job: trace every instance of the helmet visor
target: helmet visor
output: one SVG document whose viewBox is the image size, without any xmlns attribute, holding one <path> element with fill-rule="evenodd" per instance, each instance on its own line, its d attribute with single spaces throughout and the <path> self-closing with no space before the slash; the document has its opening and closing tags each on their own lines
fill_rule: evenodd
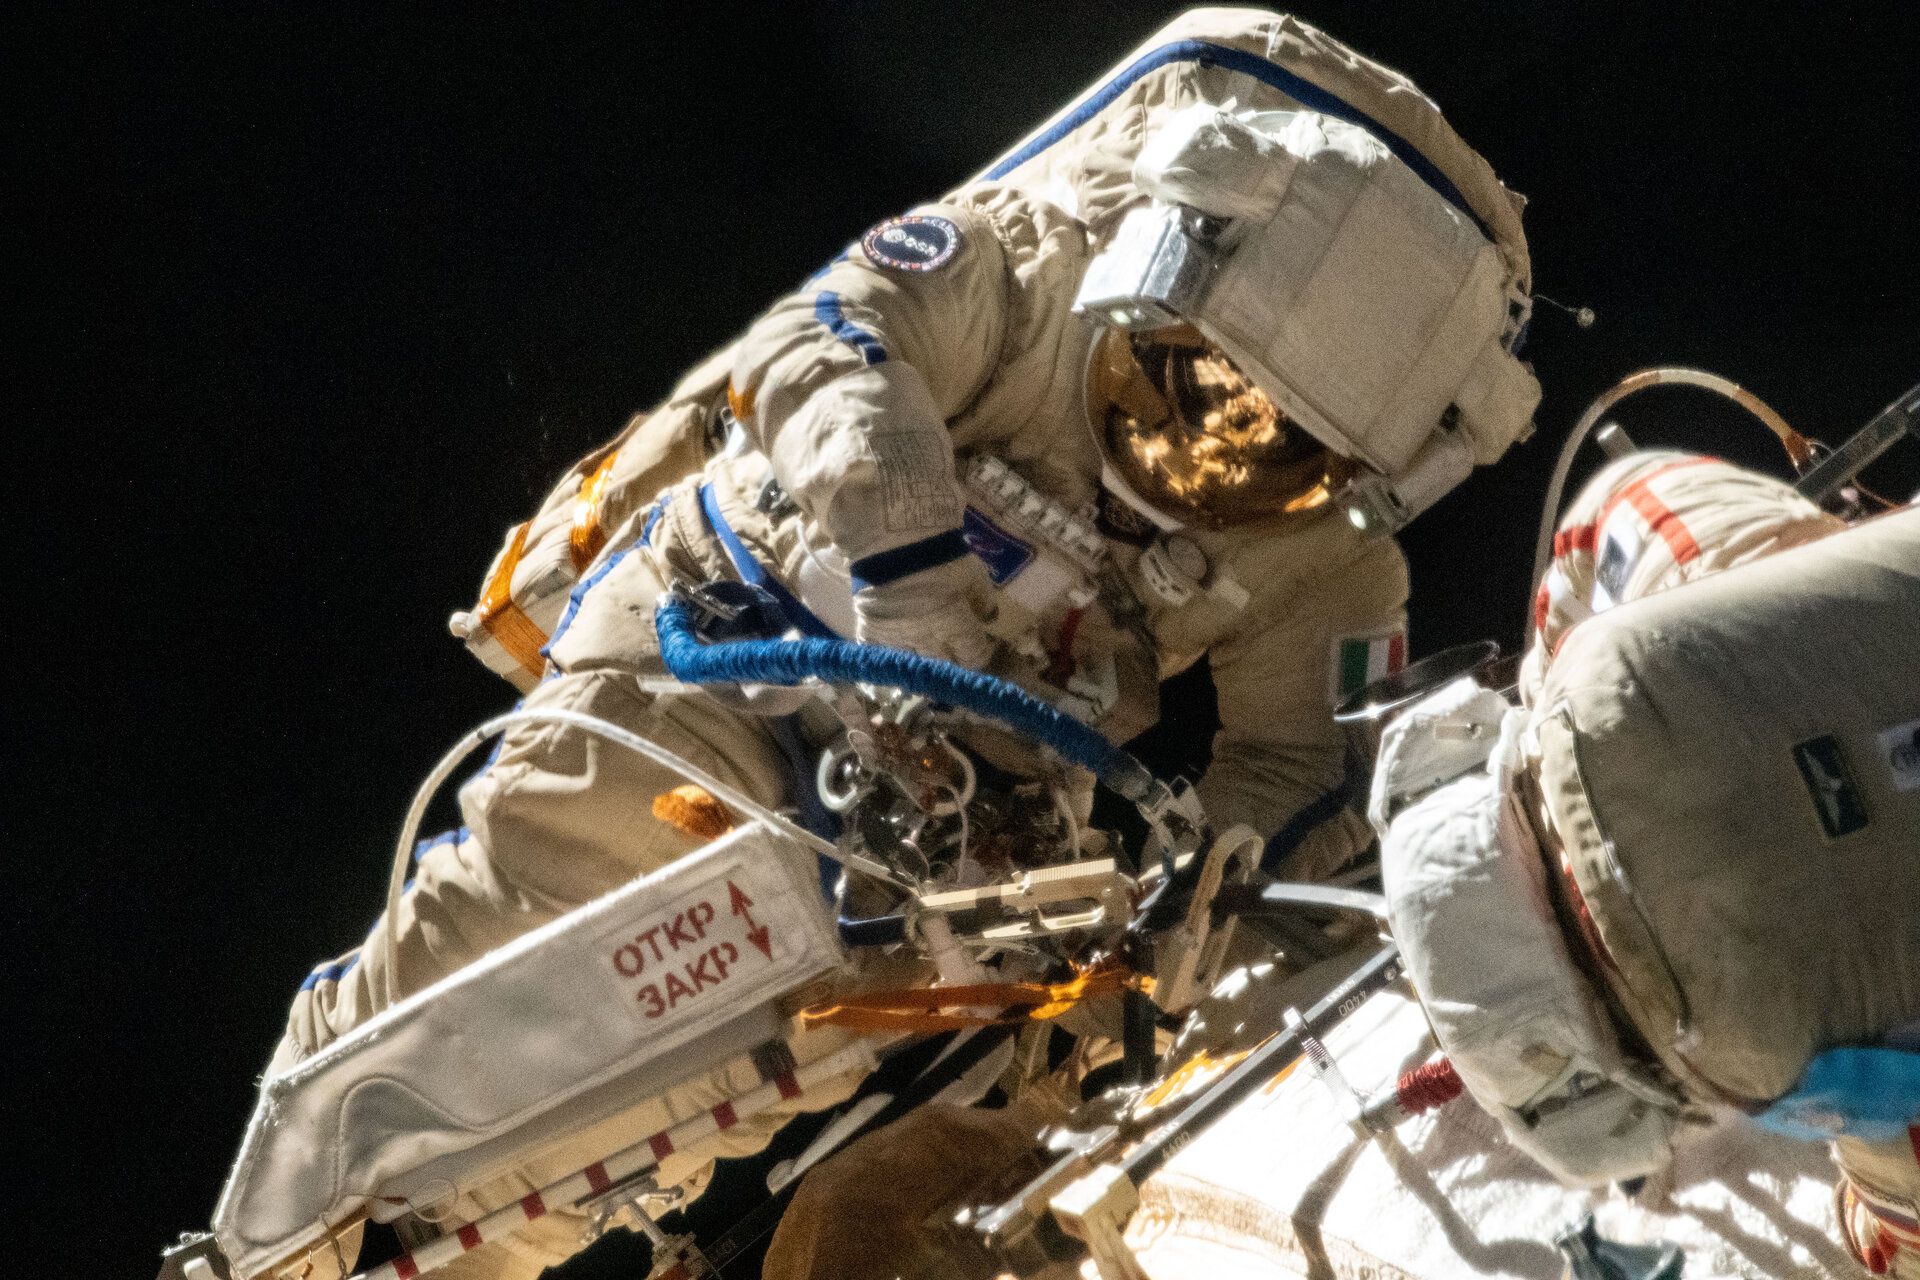
<svg viewBox="0 0 1920 1280">
<path fill-rule="evenodd" d="M 1195 329 L 1184 325 L 1139 332 L 1107 329 L 1099 339 L 1092 363 L 1088 403 L 1107 458 L 1141 498 L 1179 520 L 1217 529 L 1320 507 L 1351 476 L 1351 466 L 1295 423 L 1215 345 Z"/>
</svg>

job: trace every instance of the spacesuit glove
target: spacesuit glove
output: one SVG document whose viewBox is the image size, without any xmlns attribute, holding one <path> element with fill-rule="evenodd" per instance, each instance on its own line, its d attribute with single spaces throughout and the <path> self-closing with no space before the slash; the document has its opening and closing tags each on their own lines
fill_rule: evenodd
<svg viewBox="0 0 1920 1280">
<path fill-rule="evenodd" d="M 983 602 L 987 585 L 983 566 L 974 556 L 967 556 L 878 585 L 864 586 L 854 594 L 857 640 L 906 649 L 925 655 L 948 660 L 974 670 L 982 670 L 993 656 L 995 643 L 987 632 L 976 600 Z"/>
</svg>

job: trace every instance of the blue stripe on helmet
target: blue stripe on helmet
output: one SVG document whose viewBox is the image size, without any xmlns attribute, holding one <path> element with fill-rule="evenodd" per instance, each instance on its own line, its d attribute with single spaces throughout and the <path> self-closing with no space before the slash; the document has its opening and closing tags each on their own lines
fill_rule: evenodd
<svg viewBox="0 0 1920 1280">
<path fill-rule="evenodd" d="M 986 180 L 997 180 L 1048 149 L 1103 110 L 1140 79 L 1161 67 L 1180 62 L 1194 62 L 1245 74 L 1288 95 L 1304 107 L 1354 124 L 1376 137 L 1443 198 L 1473 222 L 1489 241 L 1496 239 L 1488 225 L 1474 212 L 1453 182 L 1408 141 L 1332 93 L 1258 55 L 1206 41 L 1186 39 L 1155 49 L 1121 70 L 1069 114 L 987 172 Z"/>
</svg>

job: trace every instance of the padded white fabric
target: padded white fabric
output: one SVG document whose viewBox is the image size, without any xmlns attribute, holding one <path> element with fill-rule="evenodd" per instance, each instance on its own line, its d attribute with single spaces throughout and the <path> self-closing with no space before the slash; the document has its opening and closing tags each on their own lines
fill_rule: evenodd
<svg viewBox="0 0 1920 1280">
<path fill-rule="evenodd" d="M 1834 1172 L 1821 1146 L 1772 1136 L 1739 1117 L 1707 1130 L 1683 1130 L 1674 1162 L 1633 1201 L 1611 1192 L 1565 1189 L 1507 1141 L 1496 1124 L 1464 1098 L 1401 1124 L 1390 1136 L 1362 1142 L 1344 1122 L 1324 1087 L 1308 1071 L 1297 1071 L 1241 1104 L 1146 1183 L 1126 1237 L 1153 1280 L 1294 1280 L 1309 1275 L 1339 1280 L 1454 1280 L 1498 1276 L 1522 1280 L 1561 1280 L 1562 1264 L 1551 1238 L 1591 1210 L 1604 1237 L 1629 1244 L 1665 1239 L 1684 1247 L 1686 1280 L 1856 1280 L 1860 1273 L 1839 1241 L 1833 1208 Z M 1377 996 L 1325 1040 L 1355 1088 L 1372 1091 L 1426 1058 L 1434 1046 L 1418 1004 L 1391 992 Z"/>
<path fill-rule="evenodd" d="M 1507 323 L 1509 275 L 1499 252 L 1466 217 L 1367 131 L 1315 112 L 1258 115 L 1236 134 L 1216 124 L 1191 136 L 1218 144 L 1150 177 L 1191 192 L 1205 177 L 1218 177 L 1222 189 L 1210 202 L 1223 207 L 1273 208 L 1270 214 L 1230 228 L 1222 241 L 1229 253 L 1192 319 L 1294 417 L 1328 445 L 1391 476 L 1405 469 L 1450 404 L 1457 403 L 1478 462 L 1490 462 L 1530 429 L 1538 384 L 1500 345 Z M 1257 181 L 1252 172 L 1261 160 L 1276 170 L 1272 181 Z"/>
<path fill-rule="evenodd" d="M 1406 711 L 1384 734 L 1371 811 L 1382 834 L 1382 869 L 1392 928 L 1435 1033 L 1474 1099 L 1500 1121 L 1511 1139 L 1569 1185 L 1599 1185 L 1652 1172 L 1668 1160 L 1672 1112 L 1613 1082 L 1622 1067 L 1615 1033 L 1595 992 L 1573 965 L 1546 895 L 1542 855 L 1518 806 L 1512 782 L 1523 712 L 1464 677 Z M 1412 798 L 1411 805 L 1386 822 L 1398 796 Z"/>
<path fill-rule="evenodd" d="M 450 1154 L 511 1145 L 515 1134 L 540 1130 L 541 1117 L 676 1053 L 667 1085 L 714 1065 L 689 1045 L 717 1041 L 721 1058 L 740 1051 L 725 1031 L 744 1017 L 755 1022 L 764 1004 L 843 961 L 834 920 L 820 896 L 813 852 L 755 823 L 745 826 L 657 873 L 641 878 L 502 947 L 375 1017 L 311 1058 L 262 1083 L 260 1099 L 212 1224 L 222 1248 L 243 1276 L 282 1259 L 361 1210 L 371 1196 L 429 1162 L 457 1177 Z M 751 904 L 735 911 L 734 888 Z"/>
<path fill-rule="evenodd" d="M 1543 679 L 1529 725 L 1535 774 L 1579 891 L 1610 957 L 1613 991 L 1667 1069 L 1703 1095 L 1767 1101 L 1789 1091 L 1815 1053 L 1832 1046 L 1867 1044 L 1920 1015 L 1920 789 L 1903 789 L 1893 755 L 1899 727 L 1920 721 L 1920 511 L 1908 507 L 1812 542 L 1615 606 L 1569 628 Z M 1731 503 L 1708 513 L 1734 531 L 1765 527 Z"/>
<path fill-rule="evenodd" d="M 1267 132 L 1211 104 L 1200 104 L 1175 113 L 1145 142 L 1132 173 L 1140 188 L 1164 203 L 1188 205 L 1216 217 L 1267 220 L 1277 211 L 1295 166 L 1295 157 Z M 1290 113 L 1268 113 L 1259 123 L 1283 126 Z"/>
</svg>

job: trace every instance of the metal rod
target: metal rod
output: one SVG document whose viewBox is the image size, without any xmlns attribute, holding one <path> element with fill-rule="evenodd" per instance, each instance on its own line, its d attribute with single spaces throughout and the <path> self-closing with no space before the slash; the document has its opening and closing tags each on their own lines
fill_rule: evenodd
<svg viewBox="0 0 1920 1280">
<path fill-rule="evenodd" d="M 1864 427 L 1830 455 L 1821 461 L 1797 483 L 1796 490 L 1800 495 L 1817 504 L 1822 504 L 1904 435 L 1910 433 L 1920 440 L 1920 385 L 1916 385 L 1882 411 Z"/>
<path fill-rule="evenodd" d="M 1328 885 L 1287 882 L 1275 882 L 1264 885 L 1224 885 L 1212 902 L 1216 924 L 1228 916 L 1248 917 L 1257 914 L 1269 914 L 1300 907 L 1348 910 L 1367 913 L 1382 921 L 1388 919 L 1385 895 Z"/>
<path fill-rule="evenodd" d="M 1303 1053 L 1301 1039 L 1296 1028 L 1279 1032 L 1164 1125 L 1155 1130 L 1118 1163 L 1124 1174 L 1138 1187 L 1190 1143 L 1197 1134 L 1220 1119 Z M 1320 1036 L 1354 1012 L 1365 1000 L 1394 981 L 1403 971 L 1397 944 L 1387 943 L 1303 1016 L 1302 1028 Z"/>
</svg>

